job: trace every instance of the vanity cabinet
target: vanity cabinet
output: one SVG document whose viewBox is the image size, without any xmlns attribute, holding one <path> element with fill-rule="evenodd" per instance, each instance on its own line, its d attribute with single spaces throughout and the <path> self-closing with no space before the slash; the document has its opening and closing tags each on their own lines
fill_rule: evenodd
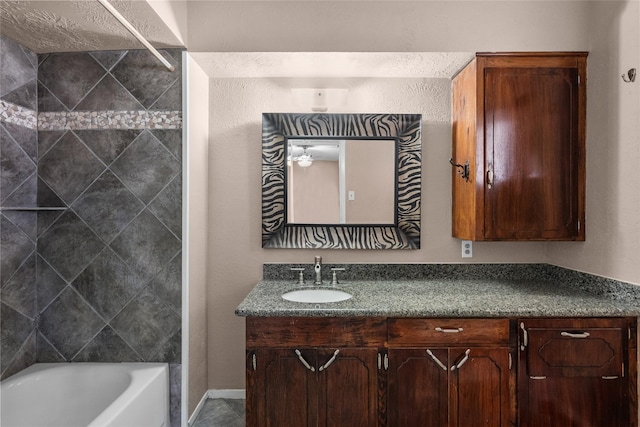
<svg viewBox="0 0 640 427">
<path fill-rule="evenodd" d="M 586 53 L 559 53 L 479 53 L 452 81 L 452 158 L 453 166 L 452 209 L 452 236 L 468 240 L 585 240 L 585 132 L 586 110 Z"/>
<path fill-rule="evenodd" d="M 513 348 L 510 344 L 510 323 L 508 319 L 389 319 L 388 382 L 387 423 L 388 427 L 426 427 L 511 426 L 515 417 L 515 371 L 512 364 L 512 354 Z"/>
<path fill-rule="evenodd" d="M 528 318 L 524 319 L 498 318 L 247 317 L 246 379 L 247 395 L 246 426 L 251 427 L 432 427 L 638 427 L 637 376 L 637 318 Z"/>
<path fill-rule="evenodd" d="M 369 427 L 378 425 L 379 413 L 379 390 L 381 383 L 379 364 L 379 347 L 383 346 L 386 336 L 385 320 L 370 318 L 355 319 L 325 318 L 247 318 L 247 426 L 262 427 L 340 426 L 345 427 Z"/>
<path fill-rule="evenodd" d="M 520 321 L 520 352 L 518 400 L 520 427 L 591 427 L 614 426 L 637 426 L 637 405 L 636 378 L 637 372 L 635 319 L 621 318 L 601 318 L 597 319 L 526 319 Z"/>
</svg>

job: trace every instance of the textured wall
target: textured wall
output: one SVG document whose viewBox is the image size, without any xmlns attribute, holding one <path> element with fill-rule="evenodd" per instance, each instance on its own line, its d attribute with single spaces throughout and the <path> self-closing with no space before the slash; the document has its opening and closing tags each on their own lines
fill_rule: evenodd
<svg viewBox="0 0 640 427">
<path fill-rule="evenodd" d="M 37 148 L 33 158 L 6 159 L 5 149 L 2 154 L 3 178 L 6 168 L 21 170 L 26 166 L 33 172 L 21 187 L 2 200 L 17 206 L 36 201 L 38 210 L 14 215 L 33 215 L 31 242 L 36 249 L 23 265 L 31 277 L 21 277 L 16 286 L 31 290 L 37 309 L 32 308 L 37 330 L 28 338 L 35 343 L 35 359 L 39 362 L 112 362 L 141 361 L 169 363 L 171 368 L 173 424 L 179 423 L 182 326 L 182 147 L 181 113 L 182 95 L 181 50 L 168 50 L 163 52 L 178 70 L 171 74 L 148 51 L 110 51 L 85 53 L 47 54 L 38 56 L 37 110 L 38 118 Z M 14 201 L 22 192 L 31 196 L 23 202 Z M 3 240 L 16 241 L 3 227 Z M 3 344 L 6 329 L 13 324 L 2 322 Z"/>
<path fill-rule="evenodd" d="M 633 83 L 622 82 L 621 74 L 634 67 L 640 70 L 640 2 L 636 0 L 623 2 L 600 1 L 592 3 L 591 23 L 591 45 L 588 60 L 587 160 L 586 241 L 580 244 L 552 243 L 548 244 L 548 257 L 552 263 L 566 267 L 634 283 L 640 285 L 640 190 L 640 176 L 637 172 L 640 156 L 640 78 Z"/>
<path fill-rule="evenodd" d="M 262 263 L 312 263 L 315 255 L 321 255 L 326 263 L 449 263 L 462 262 L 460 241 L 451 237 L 451 166 L 448 161 L 451 155 L 450 94 L 451 82 L 447 79 L 340 79 L 326 81 L 327 87 L 349 88 L 348 100 L 343 110 L 334 112 L 417 113 L 423 114 L 422 133 L 423 165 L 421 250 L 333 250 L 261 249 L 261 113 L 266 112 L 296 112 L 291 88 L 298 87 L 296 79 L 210 79 L 210 100 L 211 116 L 210 127 L 209 176 L 210 198 L 209 216 L 211 225 L 209 234 L 208 329 L 209 389 L 244 388 L 244 321 L 232 312 L 262 276 Z M 474 245 L 474 257 L 469 262 L 507 262 L 512 263 L 545 262 L 543 242 L 507 243 L 479 242 Z"/>
</svg>

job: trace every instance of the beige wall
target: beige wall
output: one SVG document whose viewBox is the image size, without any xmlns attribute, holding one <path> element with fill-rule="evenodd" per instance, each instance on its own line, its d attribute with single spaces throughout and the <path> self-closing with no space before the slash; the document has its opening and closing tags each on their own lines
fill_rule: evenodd
<svg viewBox="0 0 640 427">
<path fill-rule="evenodd" d="M 417 263 L 462 262 L 460 241 L 451 237 L 450 199 L 451 195 L 451 172 L 448 160 L 451 154 L 450 101 L 450 80 L 441 79 L 351 79 L 342 83 L 349 88 L 350 110 L 364 112 L 423 113 L 423 204 L 421 250 L 411 251 L 266 250 L 261 248 L 261 112 L 291 111 L 291 82 L 286 79 L 212 79 L 210 88 L 211 110 L 210 144 L 210 210 L 208 306 L 209 389 L 244 388 L 244 320 L 232 314 L 235 308 L 262 276 L 262 264 L 269 262 L 289 262 L 312 263 L 314 255 L 320 255 L 328 263 Z M 544 243 L 476 243 L 472 262 L 545 262 Z"/>
<path fill-rule="evenodd" d="M 346 143 L 345 151 L 346 165 L 345 180 L 347 193 L 346 198 L 346 222 L 352 224 L 393 224 L 395 217 L 395 171 L 396 167 L 395 146 L 394 141 L 383 141 L 351 140 Z M 349 191 L 354 191 L 355 195 L 354 200 L 349 200 L 348 195 Z"/>
<path fill-rule="evenodd" d="M 287 192 L 289 212 L 287 222 L 301 224 L 339 224 L 340 216 L 339 183 L 338 161 L 314 161 L 310 167 L 302 167 L 293 162 L 289 169 Z"/>
<path fill-rule="evenodd" d="M 549 244 L 547 253 L 551 263 L 603 276 L 640 284 L 640 174 L 637 169 L 640 164 L 640 80 L 633 83 L 624 83 L 620 76 L 633 66 L 640 70 L 640 5 L 639 1 L 619 2 L 593 2 L 589 26 L 591 30 L 588 63 L 587 173 L 586 242 L 578 244 L 560 243 Z"/>
<path fill-rule="evenodd" d="M 357 263 L 435 263 L 460 262 L 460 241 L 450 237 L 451 173 L 448 162 L 451 152 L 450 119 L 450 81 L 433 79 L 314 79 L 303 81 L 284 78 L 257 79 L 211 79 L 210 84 L 210 219 L 207 296 L 209 389 L 244 388 L 244 319 L 236 317 L 232 311 L 262 276 L 262 263 L 277 262 L 311 263 L 315 254 L 321 254 L 326 262 Z M 638 199 L 630 190 L 639 184 L 632 168 L 638 163 L 637 113 L 622 113 L 622 107 L 637 108 L 637 87 L 618 85 L 619 73 L 639 63 L 616 55 L 622 34 L 619 27 L 608 30 L 609 24 L 634 18 L 637 44 L 637 15 L 631 16 L 637 1 L 630 6 L 613 2 L 474 2 L 283 2 L 197 2 L 189 18 L 196 28 L 205 19 L 209 28 L 207 36 L 189 42 L 189 49 L 205 51 L 412 51 L 557 50 L 595 50 L 589 60 L 590 89 L 589 93 L 587 243 L 558 244 L 530 243 L 474 243 L 474 257 L 463 262 L 551 262 L 638 283 L 637 264 L 625 251 L 639 248 L 640 232 L 632 216 L 638 209 Z M 265 250 L 261 248 L 260 170 L 261 112 L 294 112 L 290 88 L 315 86 L 349 88 L 348 102 L 343 111 L 423 113 L 423 205 L 421 250 L 410 251 Z M 593 40 L 598 34 L 607 36 L 607 41 Z"/>
<path fill-rule="evenodd" d="M 187 376 L 189 382 L 187 402 L 183 402 L 183 407 L 187 404 L 187 410 L 183 410 L 183 417 L 191 414 L 208 388 L 207 379 L 208 364 L 207 351 L 207 278 L 208 255 L 207 251 L 208 199 L 209 113 L 208 78 L 198 65 L 187 55 L 187 92 L 188 114 L 184 116 L 187 136 L 184 153 L 186 165 L 183 187 L 186 210 L 183 220 L 186 231 L 186 250 L 183 256 L 183 275 L 187 292 L 185 298 L 188 302 L 188 347 L 187 354 L 183 354 L 184 359 L 188 357 L 188 365 L 182 374 Z M 184 340 L 187 334 L 183 332 Z"/>
</svg>

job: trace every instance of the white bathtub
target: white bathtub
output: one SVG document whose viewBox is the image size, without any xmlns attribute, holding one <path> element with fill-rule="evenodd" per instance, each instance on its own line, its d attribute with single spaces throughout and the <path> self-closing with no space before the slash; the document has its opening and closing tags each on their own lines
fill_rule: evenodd
<svg viewBox="0 0 640 427">
<path fill-rule="evenodd" d="M 168 365 L 159 363 L 44 363 L 33 365 L 1 382 L 0 389 L 0 427 L 169 427 L 169 380 Z"/>
</svg>

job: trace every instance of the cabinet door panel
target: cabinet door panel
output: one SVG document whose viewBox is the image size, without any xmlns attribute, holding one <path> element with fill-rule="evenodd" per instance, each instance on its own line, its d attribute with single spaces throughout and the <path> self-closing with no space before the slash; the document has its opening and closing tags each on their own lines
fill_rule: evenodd
<svg viewBox="0 0 640 427">
<path fill-rule="evenodd" d="M 509 348 L 471 348 L 467 360 L 461 363 L 464 359 L 464 352 L 460 349 L 450 349 L 452 364 L 457 364 L 461 366 L 451 371 L 451 399 L 452 405 L 450 426 L 454 427 L 505 427 L 510 425 L 509 360 Z"/>
<path fill-rule="evenodd" d="M 372 427 L 377 425 L 377 349 L 363 348 L 359 349 L 342 349 L 332 362 L 324 369 L 318 372 L 320 390 L 319 394 L 318 426 L 329 427 L 339 426 L 344 427 Z M 334 353 L 326 350 L 319 350 L 318 364 L 321 368 L 334 357 Z"/>
<path fill-rule="evenodd" d="M 489 239 L 552 239 L 577 237 L 578 205 L 577 161 L 578 149 L 578 99 L 577 68 L 486 68 L 485 73 L 486 170 L 493 172 L 493 185 L 485 187 L 485 237 Z"/>
<path fill-rule="evenodd" d="M 248 395 L 248 407 L 255 408 L 255 412 L 252 417 L 247 416 L 247 426 L 264 427 L 288 427 L 313 426 L 316 422 L 316 402 L 312 401 L 317 385 L 316 376 L 303 365 L 293 349 L 261 349 L 255 351 L 257 364 L 255 372 L 249 365 L 248 370 L 248 381 L 252 386 Z M 316 364 L 314 351 L 303 351 L 303 356 L 312 366 Z"/>
<path fill-rule="evenodd" d="M 388 388 L 388 427 L 442 427 L 448 424 L 448 369 L 443 369 L 424 349 L 389 349 Z M 449 367 L 448 349 L 430 349 L 431 353 L 446 367 Z"/>
<path fill-rule="evenodd" d="M 626 381 L 622 379 L 607 380 L 595 377 L 575 377 L 569 378 L 552 377 L 544 379 L 528 379 L 525 389 L 529 392 L 520 394 L 520 403 L 524 410 L 521 413 L 521 427 L 602 427 L 609 426 L 613 427 L 630 425 L 628 418 L 628 406 L 629 396 L 625 395 Z"/>
</svg>

